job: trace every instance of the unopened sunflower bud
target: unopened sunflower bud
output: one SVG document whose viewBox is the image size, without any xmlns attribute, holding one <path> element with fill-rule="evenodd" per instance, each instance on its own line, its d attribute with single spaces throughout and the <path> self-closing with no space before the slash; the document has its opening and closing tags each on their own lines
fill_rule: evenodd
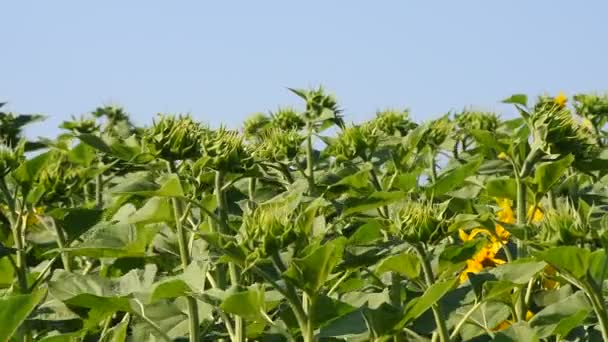
<svg viewBox="0 0 608 342">
<path fill-rule="evenodd" d="M 262 113 L 256 113 L 251 116 L 244 122 L 243 131 L 247 138 L 254 137 L 258 137 L 266 128 L 270 122 L 270 118 L 266 115 Z"/>
<path fill-rule="evenodd" d="M 23 153 L 24 149 L 24 143 L 20 142 L 15 148 L 8 146 L 3 143 L 0 143 L 0 176 L 5 176 L 13 170 L 17 168 L 24 159 Z"/>
<path fill-rule="evenodd" d="M 280 108 L 277 112 L 272 114 L 271 124 L 273 128 L 277 128 L 283 130 L 300 130 L 305 126 L 305 122 L 295 110 L 290 108 Z"/>
<path fill-rule="evenodd" d="M 243 136 L 236 131 L 220 128 L 219 130 L 206 132 L 202 137 L 202 141 L 203 155 L 201 161 L 204 161 L 204 166 L 220 171 L 238 173 L 250 168 L 253 164 L 253 159 L 243 141 Z"/>
<path fill-rule="evenodd" d="M 377 113 L 375 118 L 369 123 L 377 128 L 381 132 L 390 136 L 398 135 L 405 136 L 412 130 L 417 127 L 417 124 L 413 122 L 409 119 L 409 112 L 407 111 L 386 110 Z"/>
<path fill-rule="evenodd" d="M 274 162 L 286 162 L 294 159 L 298 155 L 301 146 L 304 139 L 299 132 L 295 130 L 285 131 L 278 129 L 268 129 L 260 136 L 260 143 L 255 148 L 253 154 L 257 159 Z"/>
<path fill-rule="evenodd" d="M 444 237 L 449 225 L 448 220 L 444 218 L 443 207 L 423 201 L 411 201 L 402 205 L 397 211 L 394 221 L 394 233 L 405 241 L 412 242 L 432 243 L 440 240 Z"/>
<path fill-rule="evenodd" d="M 329 155 L 334 156 L 338 162 L 348 161 L 358 157 L 364 160 L 368 160 L 377 147 L 379 139 L 378 131 L 373 124 L 368 123 L 361 125 L 354 125 L 341 131 L 340 135 L 329 146 L 326 151 Z"/>
<path fill-rule="evenodd" d="M 192 120 L 191 116 L 169 116 L 161 115 L 158 121 L 155 121 L 153 126 L 146 131 L 144 135 L 144 139 L 151 144 L 152 150 L 160 157 L 166 160 L 171 161 L 200 158 L 201 154 L 200 145 L 201 136 L 204 131 L 200 124 Z"/>
<path fill-rule="evenodd" d="M 259 252 L 261 256 L 265 257 L 273 254 L 293 242 L 297 239 L 297 217 L 293 210 L 287 206 L 269 205 L 262 205 L 245 214 L 243 218 L 243 231 L 245 235 L 243 241 L 247 245 L 249 249 Z"/>
</svg>

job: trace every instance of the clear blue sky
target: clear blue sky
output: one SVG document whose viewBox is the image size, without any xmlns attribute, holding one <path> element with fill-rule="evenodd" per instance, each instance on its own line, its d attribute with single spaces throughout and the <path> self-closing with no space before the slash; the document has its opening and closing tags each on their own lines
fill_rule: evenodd
<svg viewBox="0 0 608 342">
<path fill-rule="evenodd" d="M 358 121 L 371 117 L 377 108 L 408 107 L 417 120 L 435 117 L 449 110 L 471 105 L 502 112 L 508 111 L 499 101 L 512 93 L 575 92 L 608 90 L 608 1 L 513 0 L 509 1 L 320 1 L 142 1 L 4 1 L 0 14 L 0 100 L 9 101 L 9 110 L 21 112 L 40 112 L 50 116 L 49 120 L 28 130 L 30 136 L 57 134 L 56 125 L 65 119 L 91 110 L 102 104 L 122 104 L 140 124 L 148 124 L 156 112 L 189 112 L 197 118 L 215 125 L 222 122 L 234 127 L 252 112 L 272 110 L 281 105 L 300 104 L 285 87 L 305 87 L 323 84 L 337 96 L 349 120 Z"/>
</svg>

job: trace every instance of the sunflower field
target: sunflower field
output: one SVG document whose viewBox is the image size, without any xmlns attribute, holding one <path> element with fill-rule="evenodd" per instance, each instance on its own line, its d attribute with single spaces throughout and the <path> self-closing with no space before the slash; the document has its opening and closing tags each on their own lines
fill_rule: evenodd
<svg viewBox="0 0 608 342">
<path fill-rule="evenodd" d="M 305 341 L 608 341 L 608 130 L 608 95 L 589 94 L 546 96 L 531 99 L 520 93 L 503 100 L 515 107 L 517 117 L 506 120 L 491 112 L 463 110 L 421 124 L 412 121 L 407 110 L 384 110 L 360 125 L 347 123 L 335 98 L 320 87 L 306 90 L 290 89 L 303 102 L 300 109 L 286 107 L 249 117 L 240 129 L 214 128 L 195 121 L 191 116 L 159 114 L 148 127 L 137 127 L 122 108 L 107 106 L 62 124 L 59 137 L 30 141 L 24 138 L 23 126 L 44 117 L 0 111 L 0 341 Z"/>
</svg>

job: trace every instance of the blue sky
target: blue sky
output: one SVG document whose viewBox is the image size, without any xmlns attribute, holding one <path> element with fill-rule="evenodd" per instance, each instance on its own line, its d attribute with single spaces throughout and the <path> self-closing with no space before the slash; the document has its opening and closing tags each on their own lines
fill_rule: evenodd
<svg viewBox="0 0 608 342">
<path fill-rule="evenodd" d="M 287 91 L 285 87 L 307 87 L 322 84 L 337 96 L 349 121 L 360 121 L 371 117 L 378 108 L 410 108 L 415 119 L 423 120 L 471 105 L 508 114 L 509 109 L 498 102 L 512 93 L 523 92 L 530 94 L 566 92 L 608 91 L 608 19 L 608 1 L 513 0 L 509 1 L 284 1 L 117 1 L 21 1 L 3 2 L 0 20 L 0 101 L 9 101 L 8 109 L 19 112 L 39 112 L 49 115 L 47 122 L 27 129 L 30 136 L 53 136 L 59 122 L 104 104 L 123 105 L 140 124 L 148 124 L 157 112 L 189 112 L 200 120 L 215 125 L 222 123 L 235 127 L 252 112 L 274 110 L 280 105 L 299 105 L 299 100 Z"/>
</svg>

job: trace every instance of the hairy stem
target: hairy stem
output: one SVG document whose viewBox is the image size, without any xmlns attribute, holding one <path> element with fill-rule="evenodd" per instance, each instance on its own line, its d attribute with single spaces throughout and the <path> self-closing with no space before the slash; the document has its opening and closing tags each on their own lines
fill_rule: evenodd
<svg viewBox="0 0 608 342">
<path fill-rule="evenodd" d="M 184 230 L 182 223 L 183 212 L 181 200 L 177 198 L 171 198 L 172 203 L 178 243 L 180 258 L 184 272 L 190 263 L 190 253 L 188 249 L 188 239 Z M 189 340 L 192 342 L 198 342 L 200 339 L 199 320 L 198 313 L 198 305 L 196 300 L 193 296 L 186 297 L 187 301 L 189 321 Z M 170 162 L 168 166 L 168 171 L 173 172 L 173 166 Z"/>
<path fill-rule="evenodd" d="M 413 247 L 416 252 L 421 263 L 422 269 L 424 276 L 426 284 L 429 287 L 433 285 L 435 281 L 434 275 L 429 261 L 423 246 L 419 244 L 414 244 Z M 441 342 L 448 342 L 449 340 L 448 330 L 443 317 L 441 307 L 439 302 L 432 306 L 432 310 L 437 327 L 438 331 L 439 338 Z"/>
</svg>

